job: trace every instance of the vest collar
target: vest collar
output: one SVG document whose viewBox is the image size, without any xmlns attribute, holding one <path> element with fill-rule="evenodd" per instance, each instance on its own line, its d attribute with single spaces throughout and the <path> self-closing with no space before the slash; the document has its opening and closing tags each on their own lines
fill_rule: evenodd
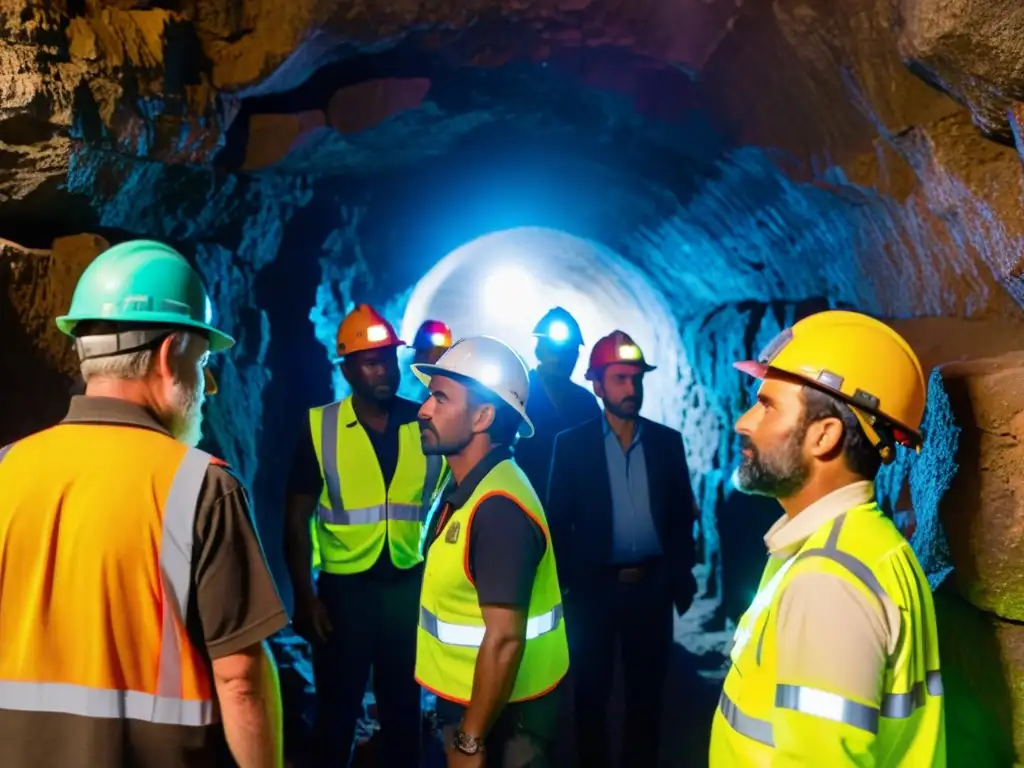
<svg viewBox="0 0 1024 768">
<path fill-rule="evenodd" d="M 455 485 L 453 480 L 444 502 L 451 504 L 453 509 L 459 509 L 470 499 L 479 484 L 493 468 L 502 462 L 512 457 L 511 450 L 506 446 L 498 446 L 490 450 L 481 461 L 466 474 L 461 484 Z"/>
<path fill-rule="evenodd" d="M 769 530 L 763 538 L 771 556 L 780 559 L 788 558 L 797 552 L 803 545 L 820 527 L 829 523 L 853 507 L 866 503 L 874 498 L 874 484 L 870 481 L 859 481 L 840 488 L 826 495 L 803 510 L 792 519 L 784 514 Z"/>
<path fill-rule="evenodd" d="M 68 411 L 62 423 L 112 424 L 145 428 L 170 436 L 169 432 L 152 411 L 138 404 L 116 398 L 78 395 L 72 397 Z"/>
</svg>

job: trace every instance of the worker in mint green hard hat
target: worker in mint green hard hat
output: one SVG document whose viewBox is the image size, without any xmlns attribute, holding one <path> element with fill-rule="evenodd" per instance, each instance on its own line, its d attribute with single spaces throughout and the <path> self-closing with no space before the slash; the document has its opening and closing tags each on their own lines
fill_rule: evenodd
<svg viewBox="0 0 1024 768">
<path fill-rule="evenodd" d="M 253 525 L 245 490 L 224 462 L 197 448 L 204 395 L 216 387 L 205 366 L 211 353 L 230 348 L 234 340 L 211 323 L 211 303 L 198 273 L 172 248 L 149 240 L 117 244 L 98 256 L 79 279 L 68 313 L 56 319 L 59 329 L 74 338 L 85 386 L 61 423 L 0 449 L 0 624 L 4 629 L 4 676 L 19 681 L 0 708 L 5 768 L 70 764 L 104 768 L 122 765 L 126 745 L 136 754 L 159 755 L 167 765 L 220 764 L 218 739 L 196 738 L 197 732 L 221 728 L 239 765 L 282 765 L 281 694 L 274 661 L 264 642 L 289 623 Z"/>
<path fill-rule="evenodd" d="M 179 252 L 161 243 L 141 240 L 127 242 L 108 249 L 89 265 L 76 286 L 69 312 L 55 320 L 60 331 L 74 338 L 87 395 L 112 387 L 120 391 L 128 389 L 159 417 L 174 437 L 195 446 L 201 437 L 202 405 L 206 395 L 216 394 L 218 384 L 206 366 L 210 353 L 230 348 L 235 340 L 212 325 L 212 305 L 199 275 Z M 196 366 L 198 380 L 191 382 L 186 372 L 171 371 L 165 367 L 180 359 L 186 366 Z M 161 382 L 145 376 L 147 369 L 172 374 Z M 96 380 L 90 392 L 89 380 Z"/>
</svg>

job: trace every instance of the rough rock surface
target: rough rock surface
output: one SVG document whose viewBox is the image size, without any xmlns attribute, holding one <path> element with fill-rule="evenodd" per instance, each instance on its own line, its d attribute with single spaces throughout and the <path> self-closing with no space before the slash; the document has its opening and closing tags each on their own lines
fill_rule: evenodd
<svg viewBox="0 0 1024 768">
<path fill-rule="evenodd" d="M 943 384 L 960 430 L 958 458 L 961 467 L 941 505 L 942 520 L 947 531 L 957 585 L 971 603 L 1006 619 L 1024 621 L 1024 574 L 1020 565 L 1024 557 L 1024 509 L 1020 500 L 1019 480 L 1024 460 L 1024 353 L 1016 352 L 999 357 L 949 364 L 940 368 Z"/>
<path fill-rule="evenodd" d="M 8 241 L 0 241 L 0 337 L 3 351 L 0 355 L 0 378 L 4 383 L 4 397 L 0 398 L 0 446 L 28 433 L 48 426 L 62 417 L 70 396 L 71 385 L 78 374 L 78 362 L 70 340 L 57 329 L 53 318 L 66 312 L 77 280 L 89 263 L 110 245 L 102 238 L 91 234 L 56 239 L 49 250 L 26 249 Z"/>
<path fill-rule="evenodd" d="M 720 621 L 743 610 L 760 564 L 760 531 L 776 510 L 728 491 L 737 448 L 730 426 L 751 397 L 750 385 L 730 368 L 803 313 L 826 307 L 852 307 L 896 320 L 930 368 L 944 362 L 1008 353 L 1016 336 L 1006 323 L 1024 306 L 1024 211 L 1021 207 L 1024 95 L 1019 48 L 1024 11 L 1006 4 L 960 0 L 526 0 L 511 2 L 364 3 L 191 0 L 182 3 L 0 0 L 0 236 L 22 245 L 0 247 L 0 359 L 4 368 L 0 439 L 13 439 L 60 416 L 75 367 L 68 345 L 48 320 L 67 306 L 75 277 L 102 244 L 140 235 L 165 239 L 194 260 L 212 288 L 218 317 L 240 344 L 216 362 L 224 393 L 209 404 L 207 447 L 224 456 L 250 485 L 269 557 L 279 572 L 283 480 L 305 407 L 332 397 L 331 371 L 322 342 L 353 301 L 374 301 L 400 317 L 400 302 L 433 262 L 477 235 L 512 226 L 548 226 L 595 240 L 643 269 L 676 312 L 687 359 L 685 437 L 702 509 L 701 540 Z M 1017 532 L 1013 497 L 1016 415 L 1000 358 L 979 368 L 952 366 L 934 378 L 927 416 L 932 445 L 888 469 L 878 485 L 889 510 L 913 502 L 919 520 L 914 542 L 938 582 L 957 564 L 956 585 L 983 608 L 1019 620 L 1024 569 L 999 542 Z"/>
</svg>

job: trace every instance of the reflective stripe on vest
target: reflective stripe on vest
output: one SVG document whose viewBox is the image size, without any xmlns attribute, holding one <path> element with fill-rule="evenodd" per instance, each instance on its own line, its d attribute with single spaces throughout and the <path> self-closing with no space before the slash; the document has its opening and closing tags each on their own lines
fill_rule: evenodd
<svg viewBox="0 0 1024 768">
<path fill-rule="evenodd" d="M 322 467 L 331 507 L 320 504 L 318 514 L 325 523 L 337 526 L 378 524 L 387 520 L 410 522 L 422 522 L 426 517 L 432 498 L 432 493 L 438 483 L 442 469 L 442 457 L 435 455 L 426 456 L 426 469 L 424 477 L 423 498 L 420 504 L 385 503 L 356 509 L 345 509 L 342 501 L 341 486 L 337 452 L 339 415 L 341 403 L 336 402 L 324 407 L 321 424 Z"/>
<path fill-rule="evenodd" d="M 565 676 L 570 664 L 556 560 L 543 507 L 528 479 L 512 458 L 499 461 L 481 480 L 465 502 L 437 525 L 431 525 L 432 540 L 427 549 L 420 604 L 415 677 L 422 686 L 449 701 L 465 703 L 471 698 L 479 649 L 485 634 L 485 623 L 475 584 L 469 569 L 469 548 L 472 537 L 471 527 L 478 505 L 491 497 L 500 496 L 515 502 L 545 536 L 545 547 L 534 577 L 527 611 L 523 653 L 509 697 L 510 702 L 525 701 L 542 695 L 553 689 Z"/>
<path fill-rule="evenodd" d="M 132 690 L 100 689 L 65 683 L 0 680 L 0 708 L 19 711 L 60 713 L 98 718 L 126 718 L 167 725 L 203 726 L 216 722 L 214 701 L 183 699 L 181 653 L 175 628 L 184 626 L 190 595 L 193 538 L 196 508 L 203 481 L 212 456 L 195 448 L 188 448 L 178 468 L 165 502 L 161 533 L 160 568 L 164 598 L 157 687 L 154 695 Z M 8 455 L 13 444 L 0 449 L 0 462 Z"/>
<path fill-rule="evenodd" d="M 425 631 L 445 645 L 479 648 L 484 639 L 485 627 L 481 626 L 448 623 L 440 620 L 426 608 L 421 606 L 420 625 Z M 551 610 L 528 619 L 526 624 L 525 639 L 530 640 L 555 630 L 564 615 L 561 602 Z"/>
<path fill-rule="evenodd" d="M 836 694 L 804 686 L 780 685 L 776 687 L 775 706 L 796 711 L 852 726 L 877 735 L 880 717 L 895 719 L 907 718 L 925 704 L 925 693 L 935 697 L 943 696 L 941 673 L 937 671 L 929 671 L 924 682 L 916 682 L 910 692 L 883 696 L 880 709 L 844 698 Z M 746 715 L 722 692 L 719 707 L 723 716 L 732 728 L 741 734 L 767 746 L 774 746 L 772 723 Z"/>
<path fill-rule="evenodd" d="M 796 711 L 851 726 L 874 734 L 878 734 L 880 717 L 895 720 L 909 718 L 926 703 L 926 695 L 940 698 L 943 694 L 941 672 L 937 670 L 926 671 L 925 679 L 914 682 L 907 692 L 884 694 L 878 708 L 848 699 L 834 693 L 810 687 L 779 684 L 775 686 L 775 707 Z M 795 556 L 780 569 L 781 574 L 798 561 L 814 557 L 827 559 L 840 565 L 855 577 L 882 602 L 885 591 L 869 567 L 852 555 L 838 548 L 838 540 L 845 514 L 835 520 L 823 547 L 808 549 Z M 724 692 L 720 695 L 719 709 L 726 722 L 737 732 L 761 744 L 774 748 L 772 723 L 744 713 Z M 773 597 L 779 586 L 777 574 L 766 587 Z M 759 593 L 751 606 L 760 605 L 757 616 L 772 602 L 770 597 L 763 606 L 758 603 Z"/>
</svg>

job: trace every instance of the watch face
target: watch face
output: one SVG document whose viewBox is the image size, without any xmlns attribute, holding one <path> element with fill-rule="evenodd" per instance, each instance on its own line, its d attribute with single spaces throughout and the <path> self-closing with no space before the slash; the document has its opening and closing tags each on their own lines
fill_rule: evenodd
<svg viewBox="0 0 1024 768">
<path fill-rule="evenodd" d="M 466 754 L 473 755 L 479 751 L 481 746 L 481 740 L 463 732 L 459 731 L 456 735 L 455 740 L 455 745 L 458 750 Z"/>
</svg>

